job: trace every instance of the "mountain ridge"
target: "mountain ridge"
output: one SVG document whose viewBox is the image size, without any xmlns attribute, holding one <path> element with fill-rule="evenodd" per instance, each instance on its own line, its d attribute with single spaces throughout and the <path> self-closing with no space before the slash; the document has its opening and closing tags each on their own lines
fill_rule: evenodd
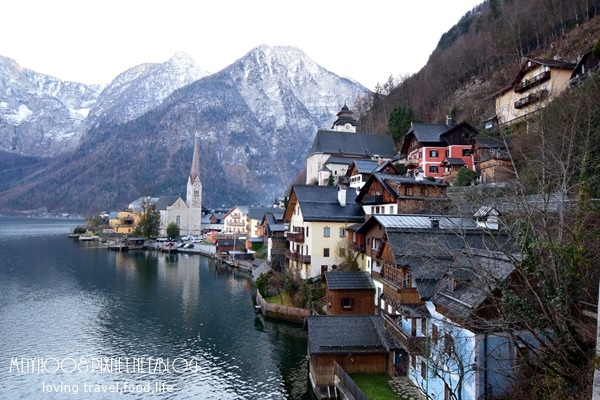
<svg viewBox="0 0 600 400">
<path fill-rule="evenodd" d="M 212 74 L 194 67 L 181 53 L 163 64 L 144 64 L 125 71 L 106 87 L 84 123 L 85 132 L 76 148 L 52 159 L 49 167 L 36 172 L 36 185 L 29 182 L 34 173 L 21 174 L 7 185 L 10 189 L 0 192 L 0 209 L 45 207 L 50 210 L 59 209 L 88 212 L 122 207 L 140 195 L 183 195 L 189 170 L 194 135 L 198 131 L 202 149 L 201 162 L 205 204 L 215 207 L 230 204 L 245 204 L 269 202 L 275 197 L 281 195 L 291 180 L 303 168 L 304 156 L 317 129 L 330 125 L 347 98 L 356 98 L 368 90 L 348 78 L 341 78 L 319 66 L 300 50 L 289 46 L 261 46 L 253 49 L 224 69 Z M 177 87 L 172 82 L 179 73 L 169 73 L 182 64 L 188 81 Z M 162 86 L 165 76 L 173 80 Z"/>
</svg>

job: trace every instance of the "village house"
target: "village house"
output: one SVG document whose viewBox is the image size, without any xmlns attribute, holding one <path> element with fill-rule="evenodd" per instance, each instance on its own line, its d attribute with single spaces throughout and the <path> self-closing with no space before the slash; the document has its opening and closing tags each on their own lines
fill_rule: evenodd
<svg viewBox="0 0 600 400">
<path fill-rule="evenodd" d="M 274 208 L 270 211 L 265 213 L 259 227 L 259 229 L 263 236 L 263 242 L 267 247 L 267 261 L 271 262 L 275 267 L 280 268 L 285 264 L 285 258 L 287 246 L 285 233 L 286 231 L 286 225 L 283 220 L 284 214 L 284 210 Z"/>
<path fill-rule="evenodd" d="M 267 246 L 264 242 L 264 232 L 261 226 L 261 222 L 263 221 L 265 213 L 273 210 L 273 207 L 252 207 L 252 206 L 248 208 L 247 222 L 247 226 L 246 247 L 248 251 L 255 251 L 257 247 L 259 247 L 262 245 Z"/>
<path fill-rule="evenodd" d="M 212 231 L 217 232 L 222 232 L 224 228 L 224 224 L 223 219 L 227 212 L 220 212 L 212 211 L 205 214 L 202 218 L 202 232 L 210 232 Z"/>
<path fill-rule="evenodd" d="M 359 192 L 373 172 L 374 173 L 379 173 L 393 175 L 398 175 L 398 172 L 394 166 L 390 161 L 376 160 L 368 159 L 370 160 L 355 160 L 351 163 L 346 176 L 349 186 Z"/>
<path fill-rule="evenodd" d="M 375 295 L 375 287 L 372 278 L 368 272 L 360 271 L 329 271 L 325 273 L 326 287 L 327 285 L 325 310 L 328 315 L 375 315 L 374 301 Z"/>
<path fill-rule="evenodd" d="M 295 185 L 292 189 L 287 207 L 284 214 L 284 223 L 289 224 L 289 229 L 286 233 L 286 237 L 289 243 L 289 247 L 286 252 L 287 267 L 303 279 L 307 279 L 321 276 L 339 262 L 338 251 L 346 245 L 345 228 L 363 220 L 364 214 L 361 207 L 354 200 L 356 194 L 354 190 L 348 190 L 344 187 L 303 185 Z"/>
<path fill-rule="evenodd" d="M 540 110 L 555 98 L 568 89 L 573 72 L 576 66 L 575 64 L 559 60 L 551 60 L 527 58 L 517 75 L 510 84 L 493 95 L 495 102 L 495 116 L 486 122 L 486 128 L 490 128 L 496 125 L 502 126 L 515 123 Z"/>
<path fill-rule="evenodd" d="M 579 85 L 585 80 L 592 74 L 597 71 L 600 67 L 600 56 L 596 54 L 591 50 L 584 54 L 578 62 L 573 71 L 570 80 L 570 86 L 572 90 Z"/>
<path fill-rule="evenodd" d="M 405 166 L 408 170 L 409 176 L 417 177 L 422 173 L 424 177 L 443 178 L 445 182 L 452 182 L 458 170 L 463 167 L 474 171 L 474 164 L 471 152 L 472 145 L 470 140 L 479 132 L 466 121 L 455 125 L 449 115 L 444 124 L 437 124 L 413 123 L 406 135 L 402 146 L 401 153 L 406 154 Z"/>
<path fill-rule="evenodd" d="M 109 220 L 109 225 L 113 230 L 114 233 L 121 234 L 131 234 L 135 229 L 139 221 L 140 216 L 140 212 L 134 212 L 128 209 L 113 213 L 111 213 L 111 217 Z"/>
<path fill-rule="evenodd" d="M 482 183 L 493 183 L 510 181 L 515 179 L 515 172 L 513 164 L 509 154 L 509 146 L 508 148 L 509 139 L 497 136 L 488 136 L 486 137 L 478 137 L 474 138 L 473 147 L 473 154 L 476 170 L 478 174 L 478 181 Z"/>
<path fill-rule="evenodd" d="M 371 159 L 389 161 L 396 155 L 395 145 L 391 136 L 387 135 L 378 135 L 356 132 L 357 121 L 352 117 L 352 113 L 345 104 L 338 114 L 338 119 L 333 123 L 332 130 L 321 130 L 317 132 L 307 158 L 306 184 L 327 185 L 330 175 L 334 178 L 334 184 L 338 183 L 339 178 L 346 175 L 352 161 L 359 159 Z"/>
<path fill-rule="evenodd" d="M 248 206 L 234 206 L 227 212 L 223 218 L 223 234 L 230 235 L 234 235 L 245 238 L 248 233 Z"/>
<path fill-rule="evenodd" d="M 365 215 L 382 214 L 394 214 L 442 212 L 447 208 L 446 185 L 435 181 L 388 174 L 374 173 L 367 180 L 355 199 L 363 208 Z"/>
<path fill-rule="evenodd" d="M 389 334 L 383 327 L 383 321 L 381 316 L 355 315 L 334 315 L 330 316 L 307 316 L 308 336 L 309 380 L 317 399 L 328 398 L 332 395 L 339 392 L 340 376 L 344 373 L 393 373 L 394 367 L 394 355 L 397 345 Z"/>
</svg>

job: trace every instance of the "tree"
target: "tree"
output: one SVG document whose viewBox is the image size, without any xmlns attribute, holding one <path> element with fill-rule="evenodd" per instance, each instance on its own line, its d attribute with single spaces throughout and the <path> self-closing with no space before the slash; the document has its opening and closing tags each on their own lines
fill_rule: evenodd
<svg viewBox="0 0 600 400">
<path fill-rule="evenodd" d="M 415 122 L 415 118 L 414 114 L 412 110 L 409 106 L 398 106 L 393 109 L 389 117 L 388 122 L 388 127 L 396 143 L 401 143 L 404 139 L 404 137 L 409 130 L 413 122 Z"/>
<path fill-rule="evenodd" d="M 136 236 L 148 238 L 155 238 L 159 236 L 160 230 L 160 212 L 156 209 L 155 204 L 146 201 L 142 203 L 143 213 L 133 233 Z"/>
<path fill-rule="evenodd" d="M 340 244 L 337 249 L 338 259 L 339 257 L 338 266 L 338 270 L 345 271 L 359 271 L 360 269 L 357 259 L 360 254 L 344 245 L 345 244 Z"/>
<path fill-rule="evenodd" d="M 180 227 L 174 222 L 172 222 L 168 224 L 166 229 L 166 233 L 169 238 L 175 238 L 180 236 Z"/>
<path fill-rule="evenodd" d="M 327 186 L 334 186 L 335 183 L 333 175 L 330 173 L 332 172 L 330 172 L 327 183 Z"/>
<path fill-rule="evenodd" d="M 471 186 L 472 183 L 476 181 L 477 177 L 477 173 L 474 171 L 467 168 L 461 168 L 457 174 L 455 183 L 453 184 L 456 186 Z"/>
</svg>

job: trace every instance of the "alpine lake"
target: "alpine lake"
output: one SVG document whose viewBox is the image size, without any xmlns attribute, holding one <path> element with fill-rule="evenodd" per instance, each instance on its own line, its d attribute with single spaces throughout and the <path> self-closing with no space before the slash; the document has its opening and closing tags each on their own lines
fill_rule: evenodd
<svg viewBox="0 0 600 400">
<path fill-rule="evenodd" d="M 98 242 L 80 242 L 66 237 L 83 220 L 0 217 L 0 399 L 151 398 L 188 399 L 311 399 L 311 393 L 307 378 L 307 333 L 301 326 L 265 319 L 255 312 L 253 298 L 256 290 L 248 274 L 196 254 L 168 254 L 152 251 L 112 252 Z"/>
</svg>

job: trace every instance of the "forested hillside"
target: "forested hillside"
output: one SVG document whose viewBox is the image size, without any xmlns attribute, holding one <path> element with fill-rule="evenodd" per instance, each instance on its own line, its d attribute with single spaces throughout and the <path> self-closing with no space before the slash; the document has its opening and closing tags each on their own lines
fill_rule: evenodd
<svg viewBox="0 0 600 400">
<path fill-rule="evenodd" d="M 387 126 L 393 109 L 406 108 L 413 112 L 415 120 L 425 122 L 441 122 L 446 115 L 451 115 L 458 121 L 466 120 L 478 128 L 482 121 L 493 115 L 493 101 L 490 97 L 493 93 L 509 84 L 519 70 L 523 57 L 527 56 L 550 59 L 555 58 L 575 63 L 581 55 L 591 49 L 600 34 L 600 0 L 487 0 L 463 16 L 457 24 L 442 36 L 427 63 L 420 71 L 411 76 L 393 78 L 378 86 L 372 97 L 360 99 L 354 106 L 361 116 L 360 120 L 364 131 L 389 132 L 402 136 L 404 132 L 396 126 Z"/>
</svg>

